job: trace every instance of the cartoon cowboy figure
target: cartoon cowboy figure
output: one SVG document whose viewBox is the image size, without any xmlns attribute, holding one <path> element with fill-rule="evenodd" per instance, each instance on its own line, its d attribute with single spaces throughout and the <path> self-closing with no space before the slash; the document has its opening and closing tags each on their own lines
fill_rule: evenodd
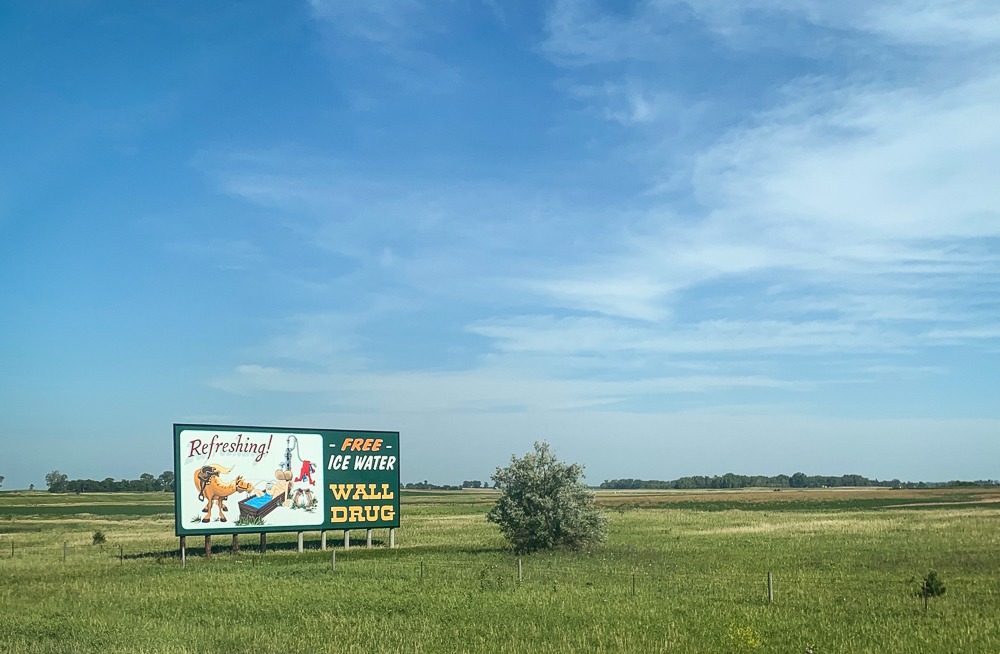
<svg viewBox="0 0 1000 654">
<path fill-rule="evenodd" d="M 304 460 L 298 477 L 293 481 L 298 482 L 308 480 L 310 485 L 314 486 L 315 482 L 313 476 L 316 470 L 315 466 L 309 460 Z"/>
</svg>

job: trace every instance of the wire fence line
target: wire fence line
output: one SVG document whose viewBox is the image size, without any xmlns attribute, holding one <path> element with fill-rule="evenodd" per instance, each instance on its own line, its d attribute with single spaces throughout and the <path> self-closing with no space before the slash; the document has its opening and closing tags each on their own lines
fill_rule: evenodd
<svg viewBox="0 0 1000 654">
<path fill-rule="evenodd" d="M 915 596 L 920 586 L 916 576 L 896 577 L 863 571 L 849 577 L 821 573 L 808 569 L 721 569 L 687 568 L 674 564 L 633 566 L 626 563 L 589 557 L 574 561 L 555 561 L 537 556 L 492 555 L 486 559 L 470 560 L 457 553 L 444 560 L 437 556 L 426 558 L 412 552 L 333 547 L 324 552 L 312 547 L 299 556 L 293 552 L 296 542 L 283 542 L 274 548 L 283 552 L 262 552 L 249 544 L 233 555 L 228 544 L 218 539 L 212 550 L 215 558 L 240 558 L 251 566 L 279 574 L 289 566 L 333 571 L 340 575 L 410 582 L 431 586 L 461 587 L 482 591 L 512 591 L 519 588 L 613 592 L 625 595 L 687 596 L 697 595 L 706 600 L 744 598 L 772 602 L 808 600 L 813 595 L 844 597 L 875 594 Z M 37 565 L 73 567 L 84 564 L 129 566 L 154 559 L 159 563 L 183 565 L 178 549 L 163 550 L 150 543 L 106 544 L 55 543 L 18 545 L 16 539 L 4 539 L 10 542 L 0 542 L 0 567 L 23 560 Z M 952 579 L 970 593 L 1000 600 L 1000 583 L 985 587 L 974 579 Z M 189 561 L 199 566 L 213 564 L 199 547 L 188 549 Z"/>
</svg>

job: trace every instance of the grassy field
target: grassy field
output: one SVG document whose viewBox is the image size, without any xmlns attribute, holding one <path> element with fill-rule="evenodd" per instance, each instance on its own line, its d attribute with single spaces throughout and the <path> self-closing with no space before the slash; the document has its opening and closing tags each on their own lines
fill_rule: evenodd
<svg viewBox="0 0 1000 654">
<path fill-rule="evenodd" d="M 396 550 L 363 548 L 364 531 L 353 533 L 351 550 L 343 551 L 339 533 L 330 533 L 338 558 L 319 550 L 319 534 L 308 533 L 305 554 L 296 553 L 295 535 L 270 535 L 267 555 L 254 553 L 255 537 L 244 536 L 240 556 L 229 555 L 230 537 L 216 537 L 213 558 L 194 551 L 184 567 L 177 556 L 170 495 L 0 493 L 0 651 L 9 654 L 71 652 L 624 652 L 801 652 L 888 653 L 967 652 L 1000 653 L 1000 493 L 973 489 L 948 491 L 838 490 L 705 492 L 603 492 L 598 495 L 610 518 L 609 541 L 591 551 L 524 556 L 520 583 L 516 561 L 484 516 L 492 501 L 491 492 L 406 492 Z M 925 604 L 916 594 L 920 579 L 933 568 L 944 582 L 948 593 Z M 774 572 L 775 603 L 767 604 L 766 573 Z M 97 529 L 108 537 L 103 547 L 91 544 Z M 385 531 L 375 532 L 377 544 L 384 545 Z"/>
</svg>

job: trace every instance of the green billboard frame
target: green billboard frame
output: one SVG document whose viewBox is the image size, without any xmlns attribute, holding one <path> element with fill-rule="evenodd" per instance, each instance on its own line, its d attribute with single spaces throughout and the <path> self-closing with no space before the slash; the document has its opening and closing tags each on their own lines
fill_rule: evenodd
<svg viewBox="0 0 1000 654">
<path fill-rule="evenodd" d="M 177 536 L 395 528 L 400 526 L 400 478 L 399 431 L 325 429 L 174 423 L 175 531 Z"/>
</svg>

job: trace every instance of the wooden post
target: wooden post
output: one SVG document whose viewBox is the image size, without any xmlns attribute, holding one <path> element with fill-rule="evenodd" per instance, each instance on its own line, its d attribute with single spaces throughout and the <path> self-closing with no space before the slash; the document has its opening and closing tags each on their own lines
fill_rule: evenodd
<svg viewBox="0 0 1000 654">
<path fill-rule="evenodd" d="M 180 536 L 180 552 L 182 564 L 182 567 L 186 565 L 186 536 Z"/>
<path fill-rule="evenodd" d="M 350 548 L 350 530 L 345 529 L 344 532 L 344 549 L 346 550 Z"/>
<path fill-rule="evenodd" d="M 205 535 L 205 555 L 206 559 L 211 557 L 211 548 L 212 550 L 211 541 L 211 535 Z"/>
<path fill-rule="evenodd" d="M 299 553 L 302 553 L 304 550 L 304 537 L 303 532 L 299 531 L 297 535 L 297 548 Z"/>
<path fill-rule="evenodd" d="M 773 577 L 773 573 L 769 571 L 767 577 L 767 588 L 768 598 L 769 604 L 773 604 L 774 598 Z"/>
<path fill-rule="evenodd" d="M 321 551 L 326 551 L 327 549 L 327 533 L 325 530 L 321 532 Z"/>
<path fill-rule="evenodd" d="M 366 532 L 366 548 L 371 548 L 372 546 L 372 529 L 367 529 Z"/>
<path fill-rule="evenodd" d="M 231 555 L 239 555 L 239 542 L 237 533 L 233 533 L 232 538 Z"/>
<path fill-rule="evenodd" d="M 521 583 L 523 579 L 522 568 L 522 560 L 519 556 L 517 562 L 518 583 Z"/>
<path fill-rule="evenodd" d="M 265 554 L 267 545 L 266 538 L 266 532 L 260 532 L 260 541 L 259 550 L 261 555 Z"/>
<path fill-rule="evenodd" d="M 391 549 L 395 548 L 395 528 L 389 528 L 389 548 Z"/>
</svg>

